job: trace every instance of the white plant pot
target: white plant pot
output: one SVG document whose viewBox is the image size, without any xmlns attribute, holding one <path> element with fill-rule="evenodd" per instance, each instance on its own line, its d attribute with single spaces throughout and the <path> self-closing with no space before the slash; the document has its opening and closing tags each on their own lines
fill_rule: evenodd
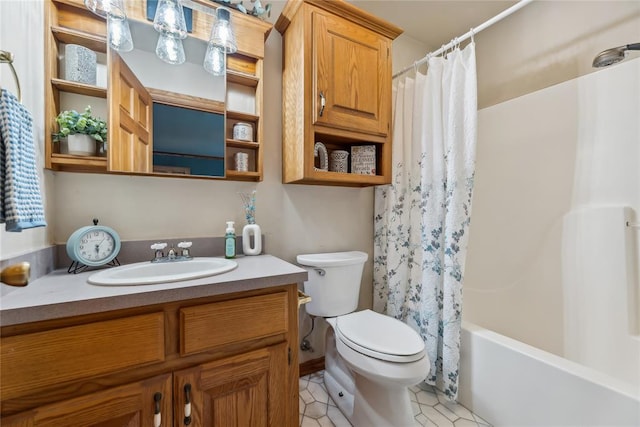
<svg viewBox="0 0 640 427">
<path fill-rule="evenodd" d="M 64 140 L 61 141 L 60 151 L 64 154 L 68 154 L 80 156 L 96 156 L 96 140 L 85 134 L 73 134 L 66 137 L 66 145 Z"/>
</svg>

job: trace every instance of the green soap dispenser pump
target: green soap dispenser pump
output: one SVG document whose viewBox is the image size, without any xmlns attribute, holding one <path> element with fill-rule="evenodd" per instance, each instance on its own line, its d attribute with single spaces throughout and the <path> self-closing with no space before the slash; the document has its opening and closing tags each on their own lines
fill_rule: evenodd
<svg viewBox="0 0 640 427">
<path fill-rule="evenodd" d="M 234 226 L 234 221 L 226 221 L 227 226 L 225 236 L 225 258 L 229 259 L 231 258 L 235 258 L 236 252 L 236 236 Z"/>
</svg>

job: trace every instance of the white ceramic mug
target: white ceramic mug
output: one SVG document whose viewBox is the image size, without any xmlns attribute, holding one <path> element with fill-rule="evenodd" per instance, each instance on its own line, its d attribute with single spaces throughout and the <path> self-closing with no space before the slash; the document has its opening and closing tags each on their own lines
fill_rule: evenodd
<svg viewBox="0 0 640 427">
<path fill-rule="evenodd" d="M 349 152 L 342 150 L 333 150 L 330 155 L 330 161 L 329 170 L 334 172 L 338 172 L 347 173 L 348 171 L 348 160 Z"/>
</svg>

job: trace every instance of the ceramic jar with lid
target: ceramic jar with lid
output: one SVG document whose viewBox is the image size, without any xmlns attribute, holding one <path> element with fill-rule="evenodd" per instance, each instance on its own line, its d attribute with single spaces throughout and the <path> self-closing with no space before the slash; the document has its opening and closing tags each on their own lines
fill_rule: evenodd
<svg viewBox="0 0 640 427">
<path fill-rule="evenodd" d="M 253 142 L 253 126 L 249 123 L 239 122 L 233 125 L 233 139 L 242 141 L 246 141 Z"/>
</svg>

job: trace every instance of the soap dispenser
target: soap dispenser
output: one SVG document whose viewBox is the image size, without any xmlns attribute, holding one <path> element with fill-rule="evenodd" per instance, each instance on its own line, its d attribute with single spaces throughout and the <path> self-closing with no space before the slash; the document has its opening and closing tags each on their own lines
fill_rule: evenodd
<svg viewBox="0 0 640 427">
<path fill-rule="evenodd" d="M 226 221 L 227 226 L 225 234 L 225 258 L 229 259 L 231 258 L 235 258 L 236 252 L 236 236 L 234 226 L 234 221 Z"/>
</svg>

